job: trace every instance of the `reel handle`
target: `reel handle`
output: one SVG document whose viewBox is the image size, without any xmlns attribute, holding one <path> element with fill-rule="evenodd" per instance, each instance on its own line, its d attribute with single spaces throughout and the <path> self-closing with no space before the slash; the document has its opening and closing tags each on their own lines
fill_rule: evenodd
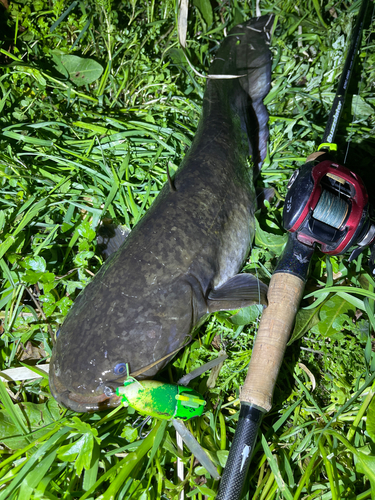
<svg viewBox="0 0 375 500">
<path fill-rule="evenodd" d="M 241 403 L 248 404 L 268 412 L 272 406 L 272 398 L 276 381 L 283 359 L 286 347 L 304 289 L 305 283 L 302 278 L 289 273 L 278 272 L 272 276 L 268 292 L 268 304 L 263 313 L 255 342 L 247 375 L 240 397 Z"/>
</svg>

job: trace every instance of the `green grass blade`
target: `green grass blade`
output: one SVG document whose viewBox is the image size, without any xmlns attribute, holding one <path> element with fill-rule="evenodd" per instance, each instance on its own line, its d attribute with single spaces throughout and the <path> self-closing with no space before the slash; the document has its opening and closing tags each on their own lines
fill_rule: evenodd
<svg viewBox="0 0 375 500">
<path fill-rule="evenodd" d="M 273 456 L 266 440 L 262 433 L 261 441 L 263 449 L 267 458 L 267 460 L 274 475 L 276 481 L 281 493 L 285 499 L 289 500 L 293 500 L 293 496 L 291 492 L 283 479 L 277 462 Z"/>
</svg>

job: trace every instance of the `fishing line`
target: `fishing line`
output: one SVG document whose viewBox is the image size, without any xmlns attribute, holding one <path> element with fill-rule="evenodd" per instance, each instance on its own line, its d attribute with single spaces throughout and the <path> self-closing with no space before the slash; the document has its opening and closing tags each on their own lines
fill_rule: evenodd
<svg viewBox="0 0 375 500">
<path fill-rule="evenodd" d="M 255 263 L 255 275 L 258 281 L 257 283 L 258 291 L 258 300 L 257 307 L 258 311 L 256 320 L 255 321 L 257 325 L 259 324 L 261 313 L 262 307 L 261 300 L 260 287 L 258 271 L 257 263 L 253 262 L 254 265 Z M 253 249 L 253 244 L 251 241 L 250 248 L 250 257 L 249 262 L 251 262 L 251 258 Z M 254 342 L 256 337 L 256 333 L 255 331 L 254 338 Z"/>
<path fill-rule="evenodd" d="M 349 211 L 349 207 L 345 200 L 340 197 L 340 191 L 338 196 L 336 196 L 332 193 L 326 190 L 324 190 L 314 210 L 313 215 L 314 219 L 316 219 L 329 225 L 337 229 L 340 229 L 346 218 Z"/>
<path fill-rule="evenodd" d="M 352 119 L 350 131 L 343 163 L 345 166 L 349 150 L 354 134 L 353 129 L 357 114 L 357 110 L 359 103 L 359 98 L 362 91 L 362 87 L 364 80 L 364 72 L 362 69 L 360 80 L 357 98 L 355 104 L 353 112 L 353 119 Z M 371 28 L 373 21 L 375 13 L 375 3 L 373 3 L 373 9 L 371 17 L 370 25 L 367 31 L 369 31 L 364 44 L 366 46 L 369 41 L 371 34 Z M 365 59 L 363 64 L 363 68 L 365 67 L 369 56 L 369 51 L 367 51 Z"/>
<path fill-rule="evenodd" d="M 256 305 L 261 306 L 261 301 L 260 286 L 259 282 L 258 269 L 256 265 L 255 267 L 255 274 L 258 281 L 257 283 L 258 291 L 258 304 Z M 257 322 L 258 322 L 260 314 L 260 309 L 258 306 L 258 309 Z M 252 244 L 251 246 L 251 252 L 252 250 Z"/>
</svg>

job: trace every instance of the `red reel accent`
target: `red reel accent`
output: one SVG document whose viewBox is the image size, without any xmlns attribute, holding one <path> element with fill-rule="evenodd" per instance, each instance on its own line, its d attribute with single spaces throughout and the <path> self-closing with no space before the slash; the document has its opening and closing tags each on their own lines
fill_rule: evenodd
<svg viewBox="0 0 375 500">
<path fill-rule="evenodd" d="M 311 174 L 314 181 L 314 185 L 307 202 L 300 216 L 294 225 L 290 228 L 290 232 L 297 232 L 308 216 L 314 211 L 322 193 L 323 188 L 321 182 L 324 177 L 329 174 L 337 178 L 343 179 L 350 185 L 351 189 L 350 197 L 346 200 L 350 203 L 349 210 L 349 214 L 341 231 L 346 231 L 345 235 L 334 250 L 328 250 L 326 243 L 314 238 L 310 235 L 304 234 L 301 232 L 296 236 L 301 242 L 311 246 L 315 242 L 320 243 L 322 252 L 330 255 L 334 255 L 342 253 L 351 245 L 351 241 L 360 223 L 363 211 L 368 202 L 368 197 L 366 189 L 361 179 L 353 172 L 341 165 L 325 160 L 312 168 Z"/>
</svg>

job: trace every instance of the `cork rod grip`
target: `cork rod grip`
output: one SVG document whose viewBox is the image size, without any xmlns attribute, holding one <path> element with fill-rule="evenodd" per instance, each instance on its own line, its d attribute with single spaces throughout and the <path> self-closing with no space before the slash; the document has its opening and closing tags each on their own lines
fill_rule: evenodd
<svg viewBox="0 0 375 500">
<path fill-rule="evenodd" d="M 263 409 L 267 412 L 271 409 L 273 392 L 286 347 L 304 289 L 305 282 L 294 275 L 286 273 L 277 273 L 272 276 L 268 292 L 268 305 L 263 313 L 256 338 L 246 379 L 240 395 L 241 402 L 251 404 Z"/>
</svg>

